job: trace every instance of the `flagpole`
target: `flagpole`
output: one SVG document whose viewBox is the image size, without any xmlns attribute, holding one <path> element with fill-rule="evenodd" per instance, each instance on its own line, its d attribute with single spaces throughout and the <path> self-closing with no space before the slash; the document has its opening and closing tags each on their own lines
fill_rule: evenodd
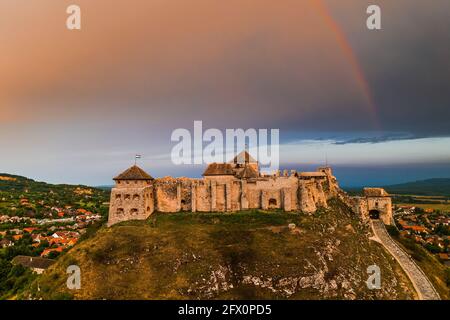
<svg viewBox="0 0 450 320">
<path fill-rule="evenodd" d="M 137 159 L 141 159 L 141 155 L 139 154 L 135 154 L 135 160 L 134 164 L 136 167 L 137 163 Z"/>
</svg>

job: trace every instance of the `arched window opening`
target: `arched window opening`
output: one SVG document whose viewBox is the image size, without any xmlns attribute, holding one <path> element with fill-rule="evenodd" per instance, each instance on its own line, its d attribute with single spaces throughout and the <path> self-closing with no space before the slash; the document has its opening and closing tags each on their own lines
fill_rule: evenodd
<svg viewBox="0 0 450 320">
<path fill-rule="evenodd" d="M 276 208 L 277 206 L 277 200 L 273 198 L 270 198 L 269 201 L 269 208 Z"/>
</svg>

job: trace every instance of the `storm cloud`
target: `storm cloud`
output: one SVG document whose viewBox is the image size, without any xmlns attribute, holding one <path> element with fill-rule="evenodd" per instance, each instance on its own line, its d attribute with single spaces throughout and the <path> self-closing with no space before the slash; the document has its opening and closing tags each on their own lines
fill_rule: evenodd
<svg viewBox="0 0 450 320">
<path fill-rule="evenodd" d="M 191 128 L 194 120 L 202 120 L 205 126 L 219 128 L 279 128 L 282 144 L 305 138 L 332 139 L 337 144 L 385 143 L 390 141 L 450 136 L 450 1 L 435 0 L 431 3 L 418 0 L 321 0 L 352 51 L 352 58 L 343 49 L 336 31 L 331 28 L 315 5 L 318 0 L 285 0 L 281 1 L 241 0 L 218 1 L 202 0 L 127 0 L 77 0 L 82 12 L 82 31 L 70 31 L 65 28 L 66 8 L 73 1 L 59 0 L 5 0 L 0 3 L 0 36 L 2 51 L 0 58 L 0 110 L 1 114 L 0 147 L 6 151 L 1 163 L 4 170 L 44 176 L 55 170 L 61 161 L 73 164 L 74 178 L 85 172 L 97 172 L 96 181 L 104 179 L 110 171 L 118 170 L 134 152 L 154 155 L 170 153 L 170 132 L 178 127 Z M 382 31 L 371 31 L 366 28 L 366 9 L 369 4 L 378 4 L 382 10 Z M 355 66 L 360 70 L 373 101 L 373 107 L 367 100 L 367 96 L 354 72 Z M 22 158 L 27 155 L 35 159 L 33 163 Z"/>
</svg>

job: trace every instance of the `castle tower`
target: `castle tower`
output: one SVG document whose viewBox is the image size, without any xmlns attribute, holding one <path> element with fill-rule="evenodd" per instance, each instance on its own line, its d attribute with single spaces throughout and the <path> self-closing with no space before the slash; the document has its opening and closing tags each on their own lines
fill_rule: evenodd
<svg viewBox="0 0 450 320">
<path fill-rule="evenodd" d="M 119 222 L 129 220 L 142 220 L 147 218 L 154 211 L 153 178 L 138 166 L 134 165 L 123 172 L 114 178 L 115 186 L 111 192 L 110 206 L 109 210 L 108 225 L 112 225 Z"/>
</svg>

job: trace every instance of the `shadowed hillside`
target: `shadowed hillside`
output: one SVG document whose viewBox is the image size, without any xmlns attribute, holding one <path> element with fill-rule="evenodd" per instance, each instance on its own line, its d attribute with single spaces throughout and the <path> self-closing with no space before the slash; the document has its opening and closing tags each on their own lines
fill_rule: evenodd
<svg viewBox="0 0 450 320">
<path fill-rule="evenodd" d="M 334 201 L 331 209 L 319 211 L 313 216 L 298 214 L 256 212 L 221 214 L 155 214 L 146 221 L 139 221 L 122 223 L 110 228 L 102 228 L 96 235 L 73 248 L 32 285 L 22 298 L 67 299 L 211 299 L 413 299 L 414 295 L 411 284 L 393 258 L 383 250 L 379 244 L 368 239 L 368 226 L 364 224 L 342 204 Z M 80 291 L 71 291 L 66 288 L 66 267 L 73 264 L 80 266 L 82 274 Z M 382 286 L 381 290 L 369 290 L 366 285 L 367 267 L 374 264 L 381 268 Z"/>
</svg>

